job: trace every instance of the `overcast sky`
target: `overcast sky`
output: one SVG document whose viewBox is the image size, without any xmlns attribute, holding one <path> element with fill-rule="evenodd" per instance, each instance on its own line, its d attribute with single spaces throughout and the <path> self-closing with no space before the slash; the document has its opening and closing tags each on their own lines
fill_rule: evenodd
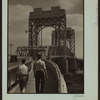
<svg viewBox="0 0 100 100">
<path fill-rule="evenodd" d="M 66 10 L 67 27 L 70 27 L 74 29 L 75 31 L 75 53 L 76 57 L 83 58 L 83 0 L 9 0 L 9 43 L 13 43 L 14 44 L 13 49 L 13 54 L 15 51 L 17 46 L 27 46 L 28 44 L 28 34 L 25 33 L 25 30 L 28 30 L 28 22 L 29 12 L 33 11 L 34 7 L 35 8 L 41 7 L 44 10 L 50 10 L 51 8 L 51 6 L 60 6 L 61 8 Z M 44 30 L 43 28 L 43 44 L 46 45 L 51 44 L 51 33 L 53 29 L 49 28 L 45 28 Z"/>
</svg>

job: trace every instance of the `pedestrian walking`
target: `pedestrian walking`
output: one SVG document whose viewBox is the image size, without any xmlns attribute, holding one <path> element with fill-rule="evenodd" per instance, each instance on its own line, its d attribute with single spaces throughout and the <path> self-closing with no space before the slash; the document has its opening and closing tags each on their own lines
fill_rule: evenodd
<svg viewBox="0 0 100 100">
<path fill-rule="evenodd" d="M 28 79 L 28 73 L 29 75 L 28 68 L 25 64 L 26 60 L 24 59 L 22 59 L 22 64 L 23 65 L 19 66 L 18 71 L 18 76 L 19 80 L 18 83 L 19 81 L 20 92 L 23 93 L 25 92 L 26 87 Z"/>
<path fill-rule="evenodd" d="M 45 78 L 48 79 L 48 77 L 46 67 L 45 62 L 41 60 L 41 58 L 42 54 L 40 53 L 37 54 L 37 59 L 34 63 L 34 69 L 33 67 L 34 71 L 34 74 L 36 86 L 36 93 L 42 93 L 43 91 L 44 86 L 45 82 Z"/>
</svg>

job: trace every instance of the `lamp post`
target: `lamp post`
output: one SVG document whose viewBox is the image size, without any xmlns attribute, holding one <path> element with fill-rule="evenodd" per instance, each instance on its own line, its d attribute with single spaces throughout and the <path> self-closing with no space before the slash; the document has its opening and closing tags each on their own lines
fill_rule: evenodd
<svg viewBox="0 0 100 100">
<path fill-rule="evenodd" d="M 29 55 L 33 56 L 33 40 L 32 43 L 31 49 L 28 50 L 31 51 L 31 54 Z M 29 34 L 30 31 L 28 30 L 24 30 L 26 31 L 24 32 Z"/>
<path fill-rule="evenodd" d="M 13 48 L 11 48 L 15 45 L 11 43 L 12 44 L 7 45 L 10 46 L 10 55 L 12 55 L 12 52 Z"/>
<path fill-rule="evenodd" d="M 41 47 L 42 45 L 42 28 L 41 30 Z"/>
</svg>

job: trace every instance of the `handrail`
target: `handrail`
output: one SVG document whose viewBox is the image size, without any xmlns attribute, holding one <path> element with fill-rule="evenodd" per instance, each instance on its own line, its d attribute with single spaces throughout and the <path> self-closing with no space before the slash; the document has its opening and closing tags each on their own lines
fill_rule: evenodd
<svg viewBox="0 0 100 100">
<path fill-rule="evenodd" d="M 52 61 L 44 60 L 47 64 L 48 61 L 51 65 L 52 63 L 53 68 L 52 72 L 54 73 L 57 79 L 58 83 L 58 93 L 68 93 L 66 83 L 63 77 L 57 64 Z M 51 68 L 51 67 L 50 66 L 50 68 Z"/>
<path fill-rule="evenodd" d="M 21 65 L 21 64 L 17 65 L 16 65 L 8 69 L 8 71 L 12 70 Z M 30 58 L 26 60 L 26 63 L 30 62 L 31 58 Z"/>
</svg>

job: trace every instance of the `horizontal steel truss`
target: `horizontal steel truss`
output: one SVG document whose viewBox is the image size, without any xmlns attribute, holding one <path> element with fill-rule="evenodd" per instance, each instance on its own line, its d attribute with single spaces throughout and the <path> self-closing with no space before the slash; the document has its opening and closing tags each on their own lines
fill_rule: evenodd
<svg viewBox="0 0 100 100">
<path fill-rule="evenodd" d="M 31 56 L 33 51 L 34 51 L 34 53 L 38 52 L 39 51 L 45 51 L 45 47 L 33 47 L 35 48 L 29 47 L 18 47 L 16 51 L 17 52 L 17 56 Z"/>
</svg>

